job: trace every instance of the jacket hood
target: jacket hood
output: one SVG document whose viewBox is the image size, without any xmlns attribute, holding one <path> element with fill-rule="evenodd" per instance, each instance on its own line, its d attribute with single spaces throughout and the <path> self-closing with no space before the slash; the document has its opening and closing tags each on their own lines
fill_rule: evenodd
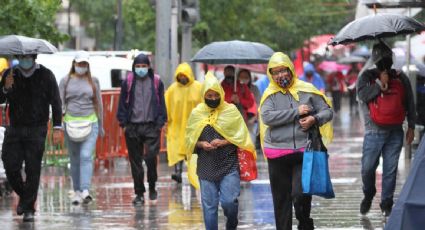
<svg viewBox="0 0 425 230">
<path fill-rule="evenodd" d="M 184 63 L 179 64 L 175 72 L 174 76 L 174 80 L 177 82 L 177 76 L 180 74 L 182 74 L 186 76 L 187 77 L 189 81 L 187 85 L 189 85 L 194 82 L 195 78 L 191 67 L 188 63 L 184 62 Z"/>
<path fill-rule="evenodd" d="M 142 53 L 140 54 L 136 57 L 135 58 L 133 61 L 132 68 L 133 73 L 135 73 L 135 65 L 138 64 L 145 64 L 149 65 L 149 71 L 152 75 L 153 73 L 153 71 L 151 67 L 149 57 L 146 55 Z"/>
<path fill-rule="evenodd" d="M 313 75 L 316 71 L 314 65 L 311 63 L 306 63 L 306 65 L 304 67 L 304 73 L 309 72 L 313 72 Z"/>
</svg>

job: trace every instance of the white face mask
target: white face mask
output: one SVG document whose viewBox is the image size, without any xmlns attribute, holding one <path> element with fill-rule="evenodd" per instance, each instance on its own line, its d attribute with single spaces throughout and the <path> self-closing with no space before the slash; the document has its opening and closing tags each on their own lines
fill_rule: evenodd
<svg viewBox="0 0 425 230">
<path fill-rule="evenodd" d="M 75 66 L 75 72 L 79 75 L 83 75 L 87 73 L 88 69 L 87 67 L 81 67 Z"/>
</svg>

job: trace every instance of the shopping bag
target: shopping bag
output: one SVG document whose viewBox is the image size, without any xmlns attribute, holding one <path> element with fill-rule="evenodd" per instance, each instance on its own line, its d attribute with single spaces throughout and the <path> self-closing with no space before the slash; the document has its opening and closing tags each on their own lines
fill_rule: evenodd
<svg viewBox="0 0 425 230">
<path fill-rule="evenodd" d="M 309 133 L 309 142 L 305 149 L 303 156 L 302 175 L 302 188 L 304 194 L 312 195 L 316 195 L 325 198 L 334 198 L 335 196 L 333 189 L 332 183 L 330 177 L 328 163 L 328 156 L 326 147 L 322 144 L 320 133 L 318 128 L 313 128 Z"/>
<path fill-rule="evenodd" d="M 256 160 L 253 155 L 253 154 L 248 151 L 238 148 L 237 152 L 238 156 L 240 173 L 240 179 L 243 181 L 251 181 L 257 178 L 257 173 Z"/>
</svg>

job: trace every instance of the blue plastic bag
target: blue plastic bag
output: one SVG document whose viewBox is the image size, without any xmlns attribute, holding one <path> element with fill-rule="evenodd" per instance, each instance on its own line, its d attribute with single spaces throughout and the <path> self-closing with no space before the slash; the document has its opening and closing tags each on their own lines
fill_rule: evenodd
<svg viewBox="0 0 425 230">
<path fill-rule="evenodd" d="M 325 198 L 334 198 L 335 196 L 333 189 L 332 184 L 330 177 L 328 163 L 328 156 L 326 148 L 322 143 L 320 133 L 318 129 L 314 128 L 309 132 L 309 143 L 305 149 L 303 157 L 302 174 L 302 188 L 304 194 L 315 195 Z"/>
</svg>

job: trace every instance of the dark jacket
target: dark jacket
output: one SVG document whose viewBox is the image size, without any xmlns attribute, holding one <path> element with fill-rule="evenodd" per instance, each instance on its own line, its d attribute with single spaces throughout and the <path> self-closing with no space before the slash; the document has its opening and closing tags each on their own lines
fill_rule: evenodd
<svg viewBox="0 0 425 230">
<path fill-rule="evenodd" d="M 160 128 L 166 123 L 167 117 L 164 96 L 164 85 L 160 79 L 159 84 L 157 90 L 154 84 L 154 75 L 152 69 L 150 69 L 147 77 L 151 77 L 152 91 L 151 104 L 151 108 L 153 108 L 153 112 L 155 119 L 156 117 L 155 123 L 158 128 Z M 132 114 L 132 109 L 134 105 L 134 98 L 135 82 L 131 83 L 130 96 L 128 102 L 126 102 L 128 90 L 127 88 L 128 84 L 126 79 L 122 84 L 117 114 L 117 118 L 119 122 L 121 127 L 124 127 L 130 122 Z M 135 81 L 134 77 L 132 81 Z M 159 102 L 157 101 L 159 97 Z"/>
<path fill-rule="evenodd" d="M 8 102 L 9 104 L 10 125 L 13 127 L 28 127 L 47 126 L 49 119 L 49 106 L 52 105 L 52 114 L 53 126 L 61 126 L 62 117 L 61 100 L 59 94 L 58 86 L 54 74 L 48 69 L 41 65 L 39 67 L 31 76 L 27 78 L 23 76 L 18 68 L 14 67 L 13 73 L 14 81 L 13 87 L 6 93 L 2 91 L 6 77 L 10 73 L 10 68 L 5 72 L 0 83 L 0 103 Z"/>
</svg>

